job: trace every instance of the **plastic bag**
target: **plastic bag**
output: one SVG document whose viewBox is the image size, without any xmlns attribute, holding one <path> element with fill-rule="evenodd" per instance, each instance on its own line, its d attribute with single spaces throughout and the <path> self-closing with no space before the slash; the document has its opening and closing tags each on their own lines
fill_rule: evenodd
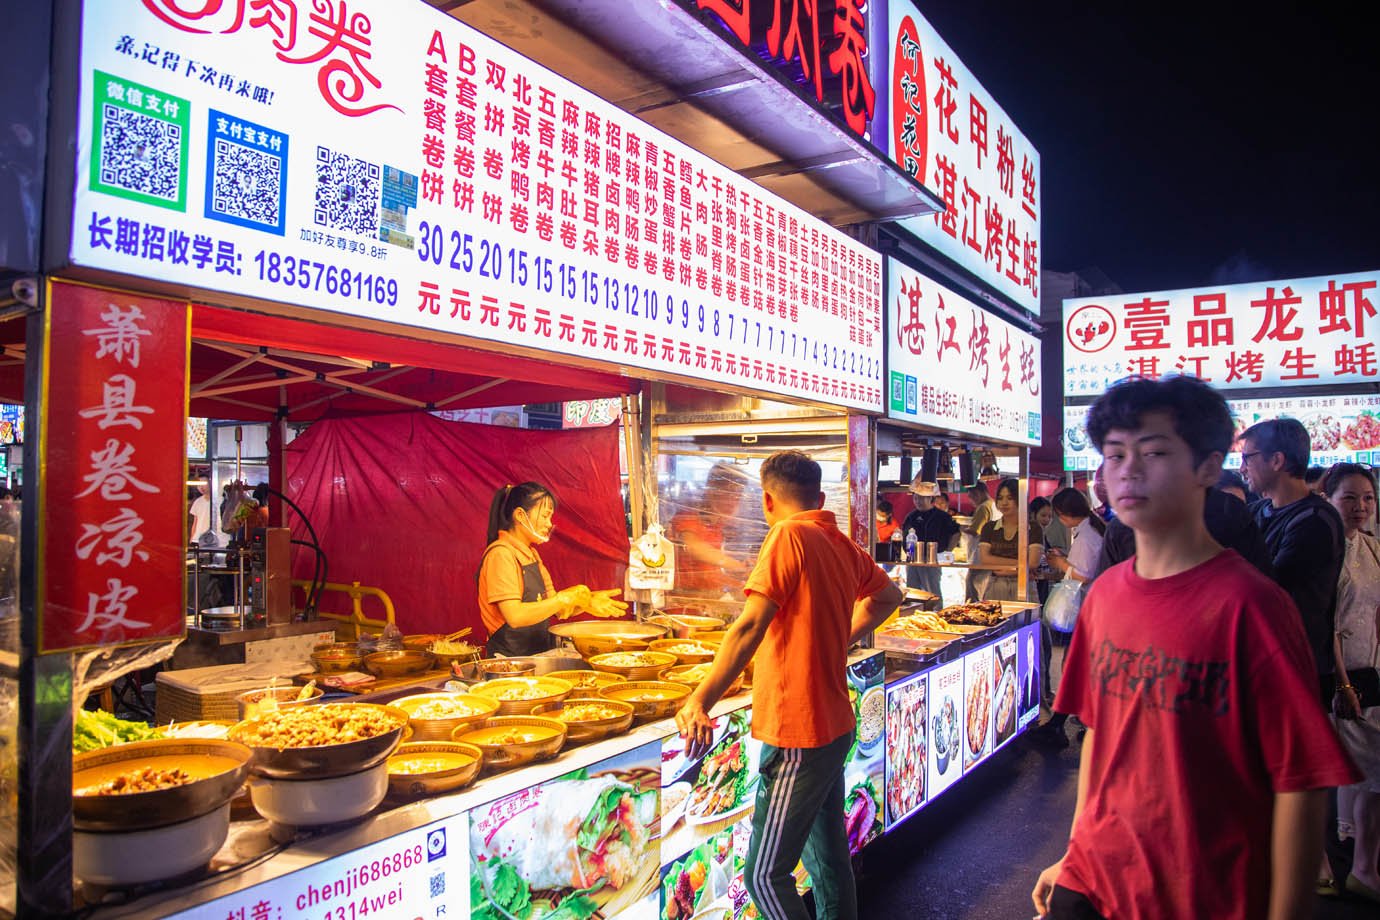
<svg viewBox="0 0 1380 920">
<path fill-rule="evenodd" d="M 1043 608 L 1044 617 L 1050 628 L 1062 633 L 1071 633 L 1074 629 L 1081 605 L 1082 595 L 1082 583 L 1072 578 L 1066 578 L 1053 585 Z"/>
</svg>

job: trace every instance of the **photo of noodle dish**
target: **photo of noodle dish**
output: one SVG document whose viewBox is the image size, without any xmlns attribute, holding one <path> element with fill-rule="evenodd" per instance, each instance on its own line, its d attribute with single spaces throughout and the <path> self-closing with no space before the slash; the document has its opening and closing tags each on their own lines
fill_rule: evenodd
<svg viewBox="0 0 1380 920">
<path fill-rule="evenodd" d="M 656 746 L 644 747 L 476 808 L 470 812 L 471 917 L 481 920 L 584 920 L 615 916 L 656 891 L 660 830 L 660 796 Z"/>
</svg>

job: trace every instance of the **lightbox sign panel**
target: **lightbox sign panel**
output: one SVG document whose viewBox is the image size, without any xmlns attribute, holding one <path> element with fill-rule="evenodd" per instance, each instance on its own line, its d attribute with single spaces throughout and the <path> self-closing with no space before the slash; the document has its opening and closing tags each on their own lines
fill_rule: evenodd
<svg viewBox="0 0 1380 920">
<path fill-rule="evenodd" d="M 889 124 L 885 134 L 888 153 L 901 168 L 944 199 L 946 212 L 899 222 L 901 226 L 1014 303 L 1037 316 L 1040 310 L 1040 215 L 1043 201 L 1039 154 L 995 100 L 912 4 L 902 0 L 889 0 L 890 38 Z"/>
<path fill-rule="evenodd" d="M 85 6 L 72 259 L 81 265 L 664 372 L 856 408 L 881 410 L 880 256 L 717 163 L 433 8 L 384 0 L 176 3 L 171 0 L 113 0 Z"/>
<path fill-rule="evenodd" d="M 888 259 L 888 417 L 1015 443 L 1038 444 L 1041 434 L 1040 377 L 1040 343 L 1037 338 L 986 312 L 961 295 L 892 259 Z"/>
<path fill-rule="evenodd" d="M 1294 418 L 1303 423 L 1310 436 L 1310 465 L 1327 467 L 1342 462 L 1380 465 L 1380 394 L 1360 394 L 1356 395 L 1303 396 L 1269 399 L 1227 400 L 1238 434 L 1258 422 L 1279 418 Z M 1101 457 L 1088 439 L 1085 427 L 1087 406 L 1065 406 L 1063 437 L 1064 469 L 1070 471 L 1094 470 L 1101 464 Z M 1240 451 L 1234 450 L 1227 456 L 1224 466 L 1238 469 L 1241 462 Z"/>
<path fill-rule="evenodd" d="M 1378 313 L 1380 272 L 1369 272 L 1158 292 L 1077 298 L 1064 300 L 1065 397 L 1095 396 L 1126 376 L 1155 377 L 1175 372 L 1198 377 L 1223 390 L 1329 384 L 1349 385 L 1380 382 L 1380 317 Z"/>
<path fill-rule="evenodd" d="M 710 13 L 723 25 L 729 39 L 766 58 L 768 66 L 785 71 L 823 108 L 832 112 L 858 136 L 867 137 L 876 110 L 877 96 L 872 77 L 876 58 L 870 47 L 870 21 L 877 3 L 866 0 L 839 0 L 831 4 L 777 0 L 767 3 L 750 0 L 680 0 L 682 5 Z"/>
</svg>

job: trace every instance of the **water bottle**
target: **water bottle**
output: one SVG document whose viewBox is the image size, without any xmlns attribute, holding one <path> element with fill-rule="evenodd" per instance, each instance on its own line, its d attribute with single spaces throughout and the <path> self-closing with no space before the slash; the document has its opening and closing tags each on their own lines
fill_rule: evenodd
<svg viewBox="0 0 1380 920">
<path fill-rule="evenodd" d="M 906 561 L 910 562 L 914 562 L 918 561 L 916 555 L 918 538 L 915 530 L 912 528 L 907 533 L 905 542 L 906 554 Z"/>
<path fill-rule="evenodd" d="M 890 541 L 890 550 L 889 559 L 893 562 L 904 562 L 904 538 L 899 527 L 891 534 Z"/>
</svg>

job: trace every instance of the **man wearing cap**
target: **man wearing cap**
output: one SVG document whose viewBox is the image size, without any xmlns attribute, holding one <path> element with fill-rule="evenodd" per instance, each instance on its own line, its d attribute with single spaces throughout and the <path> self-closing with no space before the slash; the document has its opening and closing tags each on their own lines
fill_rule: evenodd
<svg viewBox="0 0 1380 920">
<path fill-rule="evenodd" d="M 934 500 L 941 493 L 936 482 L 921 482 L 918 476 L 911 486 L 916 508 L 907 515 L 903 522 L 901 532 L 908 542 L 912 529 L 915 534 L 917 544 L 922 546 L 927 542 L 936 543 L 938 553 L 952 550 L 960 538 L 960 528 L 950 515 L 934 506 Z M 910 566 L 907 570 L 907 585 L 940 596 L 941 569 Z"/>
</svg>

